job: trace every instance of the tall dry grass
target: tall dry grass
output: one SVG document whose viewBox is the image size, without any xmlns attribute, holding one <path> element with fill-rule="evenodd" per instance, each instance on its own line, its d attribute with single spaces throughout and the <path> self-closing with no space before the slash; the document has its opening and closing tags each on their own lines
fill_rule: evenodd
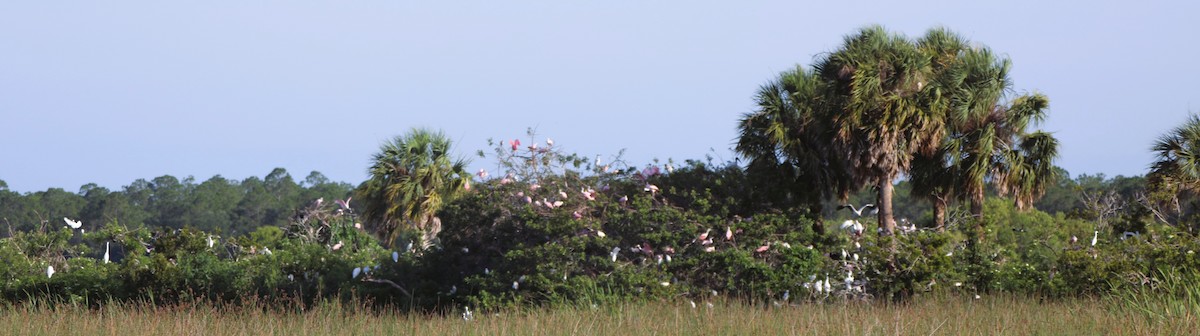
<svg viewBox="0 0 1200 336">
<path fill-rule="evenodd" d="M 695 309 L 687 301 L 555 308 L 489 313 L 476 312 L 472 320 L 465 322 L 458 311 L 450 315 L 403 314 L 338 303 L 323 304 L 304 311 L 282 311 L 276 308 L 252 307 L 225 308 L 208 305 L 180 305 L 171 307 L 131 304 L 109 305 L 99 309 L 31 303 L 0 308 L 0 325 L 7 326 L 5 334 L 24 335 L 463 335 L 532 335 L 550 334 L 627 335 L 631 334 L 682 335 L 712 334 L 723 335 L 890 335 L 894 334 L 911 335 L 1098 335 L 1193 334 L 1200 325 L 1194 317 L 1156 318 L 1137 311 L 1126 311 L 1108 299 L 1076 299 L 1044 302 L 1034 298 L 1003 296 L 985 297 L 980 299 L 953 297 L 922 298 L 907 304 L 802 304 L 786 306 L 757 306 L 738 303 L 717 302 L 711 308 L 701 301 Z"/>
</svg>

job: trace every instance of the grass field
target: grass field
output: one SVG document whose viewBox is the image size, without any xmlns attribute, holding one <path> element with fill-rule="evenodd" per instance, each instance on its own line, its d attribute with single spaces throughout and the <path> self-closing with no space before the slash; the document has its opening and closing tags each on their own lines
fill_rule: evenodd
<svg viewBox="0 0 1200 336">
<path fill-rule="evenodd" d="M 1082 299 L 1042 302 L 1036 299 L 999 296 L 978 299 L 954 297 L 921 299 L 909 304 L 806 304 L 768 307 L 719 302 L 710 308 L 703 302 L 693 309 L 688 302 L 670 303 L 661 302 L 607 306 L 545 309 L 482 314 L 475 312 L 473 320 L 465 321 L 458 312 L 448 316 L 383 312 L 336 304 L 323 305 L 304 312 L 279 312 L 268 309 L 242 308 L 223 309 L 210 306 L 179 306 L 164 308 L 136 305 L 112 305 L 99 309 L 64 307 L 51 308 L 30 304 L 0 308 L 0 325 L 7 326 L 6 334 L 27 335 L 390 335 L 398 334 L 418 335 L 513 335 L 570 334 L 621 335 L 638 334 L 662 335 L 739 334 L 772 335 L 878 335 L 893 334 L 916 335 L 1030 335 L 1193 334 L 1200 324 L 1193 312 L 1170 318 L 1154 317 L 1126 308 L 1114 300 Z"/>
</svg>

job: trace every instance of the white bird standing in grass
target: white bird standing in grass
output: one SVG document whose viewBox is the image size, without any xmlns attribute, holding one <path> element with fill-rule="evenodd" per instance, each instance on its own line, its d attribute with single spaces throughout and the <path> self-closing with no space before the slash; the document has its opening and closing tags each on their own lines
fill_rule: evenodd
<svg viewBox="0 0 1200 336">
<path fill-rule="evenodd" d="M 111 262 L 110 261 L 109 246 L 110 242 L 106 242 L 106 248 L 105 252 L 103 256 L 103 263 L 107 264 Z"/>
<path fill-rule="evenodd" d="M 1095 246 L 1097 244 L 1098 238 L 1098 231 L 1094 231 L 1094 235 L 1092 240 L 1091 242 L 1091 246 Z"/>
<path fill-rule="evenodd" d="M 48 266 L 46 273 L 48 278 L 52 278 L 52 277 L 55 272 L 55 270 L 52 265 L 50 266 Z"/>
</svg>

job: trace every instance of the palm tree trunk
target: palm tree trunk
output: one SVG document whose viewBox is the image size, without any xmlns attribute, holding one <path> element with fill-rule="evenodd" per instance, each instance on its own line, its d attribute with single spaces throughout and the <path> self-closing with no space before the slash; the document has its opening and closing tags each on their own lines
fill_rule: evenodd
<svg viewBox="0 0 1200 336">
<path fill-rule="evenodd" d="M 985 222 L 983 216 L 983 193 L 981 189 L 972 195 L 970 202 L 970 209 L 973 219 L 976 223 L 976 229 L 979 241 L 982 241 L 985 236 Z"/>
<path fill-rule="evenodd" d="M 895 229 L 895 222 L 893 212 L 893 199 L 894 187 L 892 183 L 893 176 L 889 176 L 880 183 L 879 206 L 879 224 L 884 230 L 884 235 L 890 235 L 894 233 Z"/>
<path fill-rule="evenodd" d="M 948 202 L 943 198 L 933 201 L 935 226 L 939 232 L 944 232 L 945 230 L 946 210 L 947 212 Z"/>
</svg>

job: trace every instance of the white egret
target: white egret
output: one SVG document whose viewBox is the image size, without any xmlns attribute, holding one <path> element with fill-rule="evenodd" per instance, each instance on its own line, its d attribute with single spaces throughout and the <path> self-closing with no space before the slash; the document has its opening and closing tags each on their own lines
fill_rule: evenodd
<svg viewBox="0 0 1200 336">
<path fill-rule="evenodd" d="M 787 301 L 789 301 L 790 294 L 790 290 L 785 290 L 785 291 L 782 296 L 782 300 L 786 302 Z"/>
<path fill-rule="evenodd" d="M 456 294 L 457 290 L 457 289 L 456 285 L 452 285 L 452 286 L 448 294 L 451 295 L 452 295 Z"/>
<path fill-rule="evenodd" d="M 64 220 L 71 229 L 77 229 L 81 228 L 83 222 L 79 221 L 75 221 L 65 217 L 64 216 Z"/>
<path fill-rule="evenodd" d="M 469 308 L 469 307 L 464 306 L 464 314 L 463 312 L 462 317 L 465 321 L 469 321 L 473 319 L 473 314 Z"/>
<path fill-rule="evenodd" d="M 110 263 L 110 259 L 109 246 L 110 242 L 106 242 L 106 248 L 105 252 L 103 256 L 103 262 L 106 264 Z"/>
<path fill-rule="evenodd" d="M 868 208 L 874 209 L 867 214 L 872 215 L 877 214 L 878 208 L 873 204 L 866 204 L 859 208 L 855 208 L 852 204 L 846 204 L 838 207 L 837 209 L 840 210 L 846 208 L 850 209 L 854 214 L 856 219 L 857 218 L 862 216 L 862 212 Z"/>
<path fill-rule="evenodd" d="M 665 282 L 661 282 L 660 285 L 664 287 L 668 287 L 670 284 L 670 282 L 664 281 Z"/>
<path fill-rule="evenodd" d="M 519 288 L 519 283 L 518 281 L 514 281 L 512 284 L 512 289 L 514 290 L 518 290 Z"/>
<path fill-rule="evenodd" d="M 399 254 L 397 251 L 393 251 L 392 256 L 392 258 L 394 262 L 398 262 Z"/>
<path fill-rule="evenodd" d="M 207 244 L 209 248 L 213 248 L 213 247 L 215 244 L 215 240 L 214 240 L 212 235 L 209 235 L 207 238 Z"/>
<path fill-rule="evenodd" d="M 619 247 L 615 247 L 611 250 L 610 255 L 610 257 L 612 261 L 612 262 L 616 262 L 617 256 L 621 249 Z"/>
<path fill-rule="evenodd" d="M 362 269 L 361 267 L 357 267 L 353 269 L 352 274 L 352 279 L 356 278 L 362 273 Z"/>
<path fill-rule="evenodd" d="M 48 266 L 46 273 L 48 278 L 50 278 L 56 273 L 55 270 L 52 265 L 50 266 Z"/>
<path fill-rule="evenodd" d="M 547 142 L 547 146 L 551 146 L 551 148 L 554 144 L 554 141 L 552 139 L 548 138 L 547 137 L 546 144 Z"/>
<path fill-rule="evenodd" d="M 489 174 L 485 169 L 481 169 L 475 174 L 478 176 L 482 179 L 486 179 L 489 175 Z"/>
<path fill-rule="evenodd" d="M 1091 246 L 1095 246 L 1097 244 L 1098 236 L 1098 231 L 1094 231 L 1094 235 L 1092 240 L 1091 242 Z"/>
<path fill-rule="evenodd" d="M 597 230 L 596 233 L 597 236 L 602 238 L 606 237 L 606 235 L 603 231 Z"/>
<path fill-rule="evenodd" d="M 269 256 L 273 254 L 269 247 L 264 247 L 262 253 Z"/>
</svg>

